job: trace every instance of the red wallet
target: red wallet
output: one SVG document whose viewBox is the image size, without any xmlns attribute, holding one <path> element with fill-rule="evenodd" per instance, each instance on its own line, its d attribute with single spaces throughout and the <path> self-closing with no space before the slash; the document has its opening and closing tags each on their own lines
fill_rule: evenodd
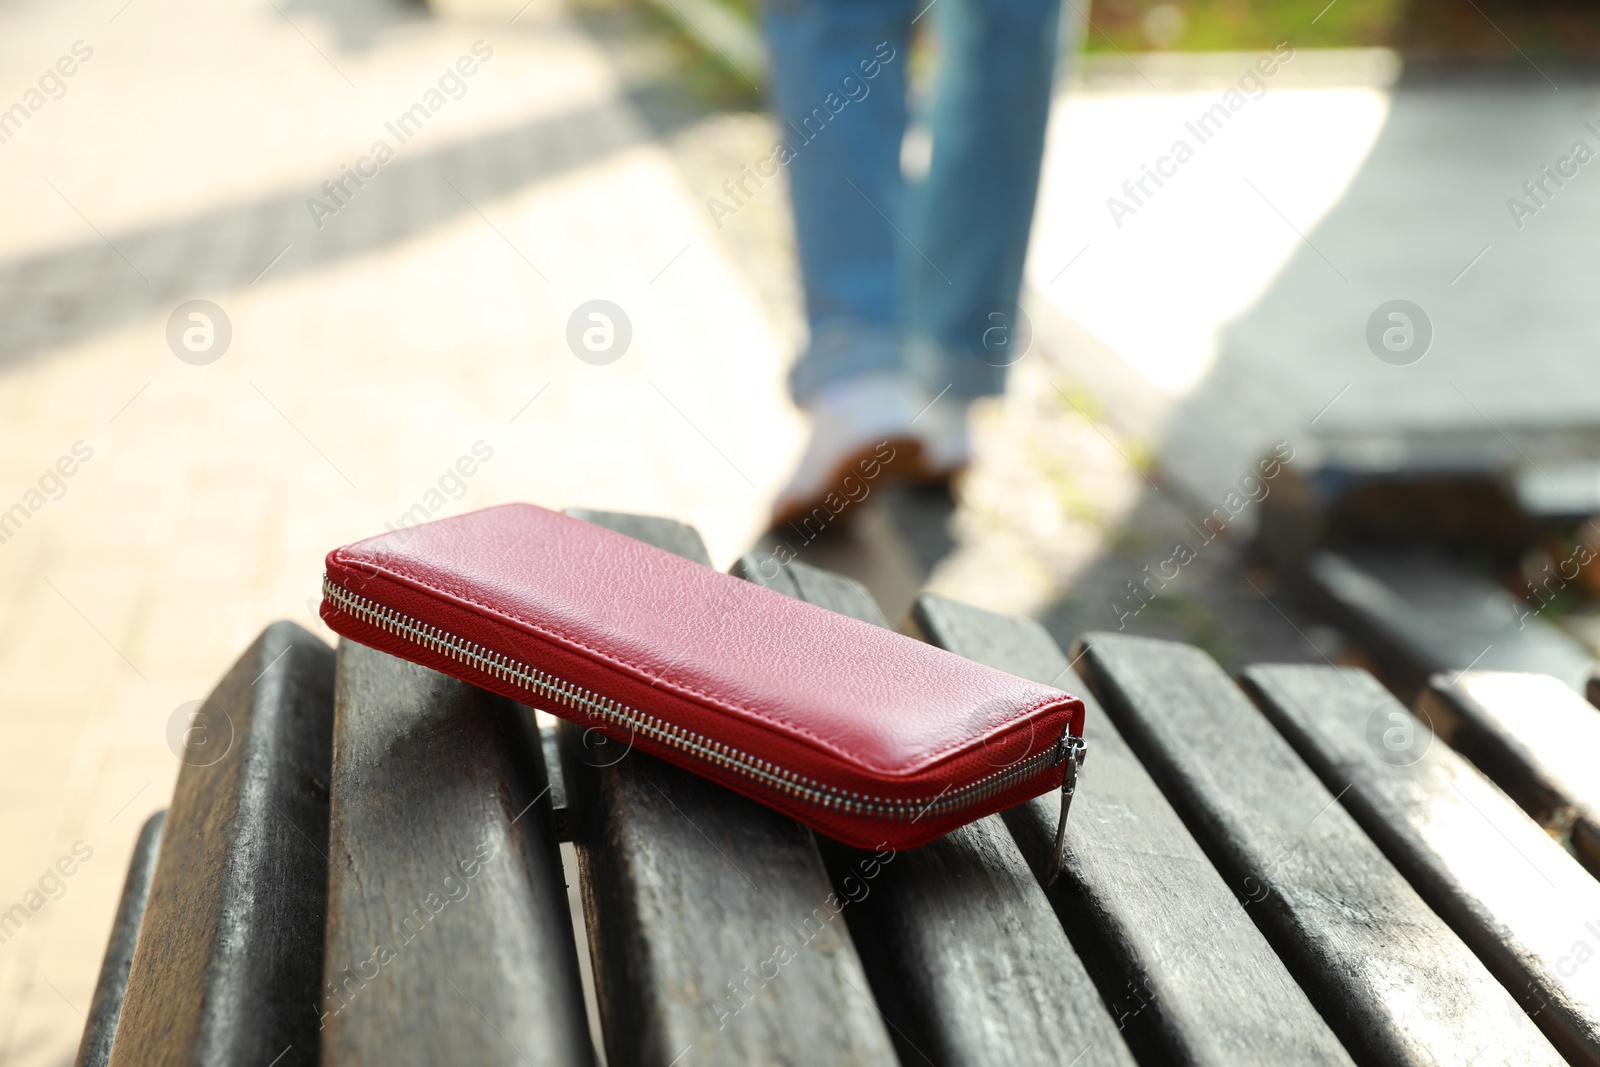
<svg viewBox="0 0 1600 1067">
<path fill-rule="evenodd" d="M 390 532 L 336 549 L 327 555 L 321 616 L 337 633 L 560 716 L 735 790 L 850 845 L 907 848 L 933 840 L 956 827 L 1059 786 L 1069 800 L 1083 751 L 1084 703 L 1064 692 L 991 669 L 900 634 L 782 595 L 592 524 L 531 505 L 511 504 Z"/>
</svg>

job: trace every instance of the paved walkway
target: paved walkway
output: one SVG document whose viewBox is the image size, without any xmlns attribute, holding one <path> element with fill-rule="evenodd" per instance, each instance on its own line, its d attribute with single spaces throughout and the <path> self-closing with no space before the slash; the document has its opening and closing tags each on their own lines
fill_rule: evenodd
<svg viewBox="0 0 1600 1067">
<path fill-rule="evenodd" d="M 1101 63 L 1099 82 L 1058 106 L 1029 282 L 1060 333 L 1074 339 L 1066 366 L 1126 401 L 1117 407 L 1160 443 L 1165 469 L 1196 503 L 1218 501 L 1273 441 L 1304 440 L 1311 428 L 1505 428 L 1600 421 L 1600 370 L 1592 312 L 1600 265 L 1584 241 L 1600 216 L 1600 97 L 1595 74 L 1520 65 L 1474 82 L 1461 76 L 1400 81 L 1395 57 L 1375 50 L 1265 57 L 1275 72 L 1236 91 L 1262 55 L 1218 55 L 1201 64 L 1137 57 L 1144 73 Z M 1431 325 L 1431 348 L 1379 359 L 1365 338 L 1370 317 L 1396 298 L 1418 305 Z M 1146 181 L 1148 166 L 1169 174 Z"/>
<path fill-rule="evenodd" d="M 0 910 L 45 899 L 20 932 L 0 938 L 0 1064 L 56 1067 L 73 1054 L 134 835 L 146 814 L 167 804 L 178 765 L 165 739 L 173 711 L 202 695 L 266 622 L 284 616 L 311 627 L 322 553 L 410 514 L 445 514 L 512 498 L 677 515 L 699 526 L 723 566 L 751 542 L 802 438 L 780 385 L 788 353 L 661 144 L 648 133 L 599 48 L 547 1 L 435 18 L 373 2 L 113 0 L 8 8 L 0 18 L 0 68 L 12 72 L 2 107 L 82 41 L 73 75 L 0 146 L 0 413 L 0 511 L 21 503 L 0 552 Z M 566 340 L 570 313 L 593 298 L 618 304 L 632 323 L 629 348 L 609 366 L 580 362 Z M 231 325 L 231 342 L 214 363 L 183 362 L 168 346 L 169 315 L 191 298 L 215 302 Z M 394 154 L 317 225 L 306 201 L 362 161 L 382 139 Z M 28 894 L 77 840 L 94 855 L 47 898 Z"/>
</svg>

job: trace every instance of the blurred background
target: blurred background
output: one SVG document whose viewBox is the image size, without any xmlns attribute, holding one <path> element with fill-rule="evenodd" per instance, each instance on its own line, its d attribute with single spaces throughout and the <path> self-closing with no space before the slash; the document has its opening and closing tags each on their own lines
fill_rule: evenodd
<svg viewBox="0 0 1600 1067">
<path fill-rule="evenodd" d="M 1586 3 L 1497 0 L 1070 0 L 1024 301 L 1033 337 L 1003 396 L 977 406 L 974 466 L 950 489 L 884 489 L 850 524 L 810 543 L 764 534 L 770 504 L 803 447 L 805 429 L 782 384 L 804 331 L 786 190 L 780 178 L 719 219 L 708 204 L 779 136 L 763 107 L 766 61 L 751 0 L 112 0 L 4 3 L 0 8 L 0 917 L 64 854 L 93 856 L 0 935 L 0 1065 L 71 1063 L 137 827 L 171 795 L 184 716 L 268 621 L 288 617 L 332 640 L 315 615 L 323 553 L 386 527 L 513 500 L 671 515 L 698 526 L 721 568 L 748 550 L 779 551 L 860 577 L 895 618 L 921 587 L 1042 620 L 1059 636 L 1121 628 L 1199 643 L 1220 659 L 1367 663 L 1402 691 L 1432 670 L 1487 666 L 1546 670 L 1582 687 L 1599 644 L 1600 362 L 1594 316 L 1600 207 L 1600 12 Z M 595 364 L 568 342 L 569 319 L 593 299 L 620 308 L 630 336 L 618 359 Z M 1267 54 L 1281 62 L 1202 138 L 1191 129 Z M 914 112 L 939 61 L 931 37 L 911 54 Z M 1161 184 L 1136 184 L 1181 139 L 1194 149 Z M 909 174 L 927 165 L 926 134 L 914 123 L 901 154 Z"/>
</svg>

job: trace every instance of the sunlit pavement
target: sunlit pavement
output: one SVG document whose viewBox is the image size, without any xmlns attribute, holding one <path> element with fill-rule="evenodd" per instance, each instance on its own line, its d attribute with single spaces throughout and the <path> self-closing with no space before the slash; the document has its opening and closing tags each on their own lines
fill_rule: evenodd
<svg viewBox="0 0 1600 1067">
<path fill-rule="evenodd" d="M 1498 429 L 1600 419 L 1600 367 L 1590 306 L 1600 270 L 1584 239 L 1600 218 L 1600 91 L 1596 71 L 1514 59 L 1493 70 L 1438 70 L 1401 79 L 1399 58 L 1383 50 L 1293 51 L 1293 40 L 1273 53 L 1096 58 L 1087 91 L 1064 94 L 1056 110 L 1029 281 L 1038 308 L 1071 343 L 1063 365 L 1099 392 L 1125 397 L 1117 412 L 1162 446 L 1163 469 L 1203 510 L 1236 485 L 1240 473 L 1276 441 L 1303 442 L 1315 430 L 1386 427 Z M 1418 309 L 1398 351 L 1376 351 L 1367 334 L 1373 317 L 1395 327 L 1384 308 L 1399 299 Z"/>
<path fill-rule="evenodd" d="M 66 1063 L 75 1049 L 135 831 L 170 795 L 178 764 L 167 744 L 169 721 L 183 703 L 200 698 L 267 621 L 287 616 L 329 638 L 312 615 L 324 552 L 390 523 L 514 499 L 669 514 L 697 524 L 723 566 L 752 540 L 802 438 L 780 384 L 788 353 L 669 159 L 628 106 L 597 47 L 547 2 L 432 19 L 403 7 L 237 0 L 208 4 L 122 1 L 6 8 L 0 38 L 7 107 L 81 42 L 73 73 L 0 146 L 0 347 L 0 509 L 22 504 L 0 552 L 0 910 L 44 901 L 0 947 L 0 1063 Z M 568 317 L 596 298 L 623 308 L 632 336 L 620 359 L 568 347 Z M 77 840 L 94 854 L 46 897 L 27 895 Z M 192 299 L 212 301 L 232 331 L 221 355 L 222 319 L 180 316 L 169 346 L 169 316 Z M 345 166 L 369 173 L 334 202 L 323 189 Z M 393 159 L 362 161 L 384 139 Z M 339 209 L 313 218 L 311 196 Z M 423 116 L 390 130 L 417 103 Z"/>
</svg>

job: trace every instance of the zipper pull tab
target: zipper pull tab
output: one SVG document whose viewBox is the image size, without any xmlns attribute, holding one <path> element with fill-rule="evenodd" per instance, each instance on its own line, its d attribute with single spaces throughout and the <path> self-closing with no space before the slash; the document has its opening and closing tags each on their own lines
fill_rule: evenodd
<svg viewBox="0 0 1600 1067">
<path fill-rule="evenodd" d="M 1061 789 L 1059 820 L 1055 838 L 1051 874 L 1045 886 L 1053 886 L 1060 874 L 1064 855 L 1066 826 L 1071 803 L 1075 792 L 1079 770 L 1086 754 L 1086 743 L 1082 738 L 1064 734 L 1061 742 L 1065 752 L 1064 757 L 1067 762 Z"/>
</svg>

